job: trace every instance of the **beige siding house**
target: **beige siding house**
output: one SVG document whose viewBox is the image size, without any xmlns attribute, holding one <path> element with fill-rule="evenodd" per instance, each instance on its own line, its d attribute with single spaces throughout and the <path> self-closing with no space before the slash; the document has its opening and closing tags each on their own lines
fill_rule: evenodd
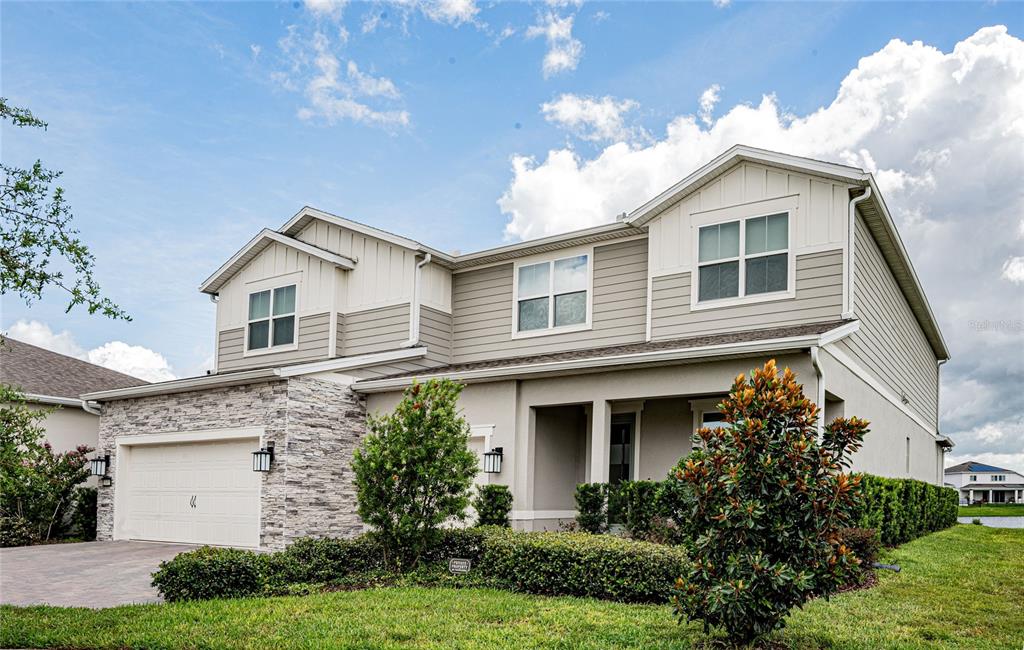
<svg viewBox="0 0 1024 650">
<path fill-rule="evenodd" d="M 458 256 L 312 208 L 304 208 L 280 228 L 259 233 L 199 287 L 217 301 L 217 370 L 208 376 L 84 396 L 103 403 L 99 443 L 112 458 L 113 485 L 100 493 L 100 537 L 148 539 L 277 548 L 302 535 L 351 535 L 363 529 L 356 513 L 349 459 L 365 431 L 365 414 L 390 409 L 413 381 L 446 376 L 466 383 L 461 403 L 477 453 L 501 449 L 501 471 L 480 474 L 478 482 L 507 484 L 514 494 L 513 524 L 522 529 L 552 528 L 573 515 L 577 482 L 661 478 L 690 448 L 694 429 L 721 422 L 716 406 L 736 376 L 771 358 L 794 369 L 827 418 L 853 414 L 872 420 L 872 432 L 854 460 L 855 470 L 942 483 L 943 453 L 953 445 L 937 426 L 939 367 L 948 357 L 945 343 L 872 176 L 860 169 L 737 146 L 614 223 Z M 270 471 L 253 473 L 251 451 L 274 448 Z M 161 460 L 195 466 L 195 471 L 152 473 Z"/>
</svg>

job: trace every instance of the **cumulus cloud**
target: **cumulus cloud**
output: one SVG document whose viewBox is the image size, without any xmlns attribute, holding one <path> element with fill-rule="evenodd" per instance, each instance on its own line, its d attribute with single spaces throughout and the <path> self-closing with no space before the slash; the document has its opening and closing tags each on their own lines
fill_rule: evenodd
<svg viewBox="0 0 1024 650">
<path fill-rule="evenodd" d="M 305 85 L 305 95 L 309 103 L 298 111 L 299 118 L 306 120 L 320 118 L 331 124 L 345 120 L 349 120 L 384 127 L 407 126 L 410 121 L 409 113 L 404 110 L 375 108 L 368 103 L 367 99 L 398 99 L 402 96 L 392 81 L 385 77 L 375 77 L 360 71 L 357 64 L 350 60 L 345 67 L 346 75 L 341 75 L 342 66 L 338 56 L 332 51 L 330 40 L 323 32 L 316 31 L 312 39 L 312 66 L 317 72 Z M 296 47 L 293 40 L 287 40 L 281 47 L 290 52 Z M 303 69 L 305 60 L 301 55 L 295 59 L 297 69 Z"/>
<path fill-rule="evenodd" d="M 462 24 L 474 22 L 479 10 L 474 0 L 434 0 L 420 3 L 421 11 L 429 18 L 437 22 L 458 26 Z"/>
<path fill-rule="evenodd" d="M 542 104 L 541 111 L 547 121 L 569 130 L 582 139 L 594 141 L 617 140 L 624 140 L 632 138 L 633 132 L 624 126 L 624 115 L 638 106 L 636 101 L 629 99 L 618 100 L 609 96 L 598 98 L 576 95 L 567 93 L 550 102 Z"/>
<path fill-rule="evenodd" d="M 307 10 L 318 16 L 333 18 L 335 19 L 340 17 L 344 8 L 348 0 L 305 0 L 304 4 Z"/>
<path fill-rule="evenodd" d="M 176 376 L 166 358 L 151 349 L 118 341 L 109 342 L 88 351 L 78 344 L 67 330 L 55 333 L 47 324 L 34 320 L 19 320 L 10 327 L 7 333 L 11 338 L 66 355 L 78 358 L 100 366 L 152 382 L 173 380 Z"/>
<path fill-rule="evenodd" d="M 527 38 L 544 37 L 548 48 L 542 63 L 542 70 L 545 78 L 576 69 L 582 56 L 584 44 L 573 36 L 572 32 L 575 15 L 560 16 L 553 11 L 548 11 L 539 17 L 538 23 L 529 27 L 526 33 Z"/>
<path fill-rule="evenodd" d="M 708 126 L 713 125 L 713 111 L 720 99 L 720 92 L 722 88 L 719 84 L 713 84 L 702 93 L 699 99 L 699 113 L 701 121 Z"/>
<path fill-rule="evenodd" d="M 663 136 L 640 148 L 619 140 L 586 158 L 568 145 L 537 157 L 513 155 L 511 182 L 497 203 L 508 218 L 505 235 L 512 241 L 613 221 L 616 214 L 633 209 L 736 143 L 859 166 L 875 174 L 955 357 L 944 368 L 942 431 L 954 437 L 959 454 L 992 451 L 997 442 L 1006 447 L 997 453 L 1024 453 L 1024 434 L 1009 433 L 998 441 L 978 428 L 989 423 L 1013 423 L 1011 415 L 1024 413 L 1024 274 L 1019 239 L 1024 202 L 1020 181 L 1024 174 L 1024 45 L 1003 26 L 990 26 L 969 35 L 947 52 L 923 43 L 894 40 L 864 58 L 844 77 L 831 103 L 801 116 L 788 113 L 770 91 L 755 103 L 734 105 L 711 120 L 714 93 L 705 93 L 697 115 L 680 115 L 668 122 Z M 957 386 L 972 386 L 971 395 L 956 390 Z M 978 403 L 963 404 L 977 395 Z"/>
</svg>

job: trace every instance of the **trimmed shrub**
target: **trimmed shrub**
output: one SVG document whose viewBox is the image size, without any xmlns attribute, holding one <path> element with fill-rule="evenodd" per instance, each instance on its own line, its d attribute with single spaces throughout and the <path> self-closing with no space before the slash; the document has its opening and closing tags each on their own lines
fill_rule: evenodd
<svg viewBox="0 0 1024 650">
<path fill-rule="evenodd" d="M 575 495 L 577 510 L 576 521 L 582 531 L 593 533 L 600 533 L 606 531 L 608 519 L 605 504 L 608 486 L 602 483 L 582 483 L 577 485 Z"/>
<path fill-rule="evenodd" d="M 922 535 L 947 528 L 956 523 L 959 499 L 957 490 L 912 479 L 895 479 L 861 474 L 862 502 L 855 513 L 855 521 L 859 527 L 878 529 L 882 545 L 893 546 L 910 541 Z"/>
<path fill-rule="evenodd" d="M 490 535 L 485 542 L 485 552 L 480 564 L 481 571 L 513 590 L 545 595 L 589 597 L 626 602 L 647 603 L 664 603 L 670 594 L 676 577 L 683 571 L 687 555 L 681 548 L 585 533 L 566 533 L 548 532 L 518 533 L 509 531 Z"/>
<path fill-rule="evenodd" d="M 513 501 L 512 493 L 506 485 L 486 485 L 478 487 L 477 493 L 472 502 L 473 507 L 476 511 L 478 519 L 477 526 L 484 526 L 491 525 L 509 527 L 509 516 Z"/>
<path fill-rule="evenodd" d="M 305 538 L 297 540 L 282 551 L 267 555 L 266 579 L 272 583 L 326 583 L 352 572 L 364 572 L 382 570 L 385 565 L 385 552 L 381 543 L 371 533 L 354 539 L 315 538 Z"/>
<path fill-rule="evenodd" d="M 97 528 L 97 489 L 92 487 L 81 487 L 75 491 L 71 514 L 71 527 L 74 534 L 85 541 L 95 540 Z"/>
<path fill-rule="evenodd" d="M 231 548 L 202 547 L 196 550 L 180 554 L 170 560 L 162 562 L 153 576 L 152 584 L 167 601 L 180 601 L 253 596 L 262 593 L 267 582 L 268 555 Z"/>
<path fill-rule="evenodd" d="M 661 490 L 661 484 L 654 481 L 629 481 L 622 485 L 626 529 L 630 536 L 636 539 L 646 539 L 652 535 L 658 518 L 662 515 L 660 494 Z"/>
</svg>

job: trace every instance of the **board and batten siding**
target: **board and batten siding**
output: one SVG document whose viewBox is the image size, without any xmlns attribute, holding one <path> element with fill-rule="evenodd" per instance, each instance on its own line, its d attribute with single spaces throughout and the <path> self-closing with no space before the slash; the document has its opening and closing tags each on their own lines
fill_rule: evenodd
<svg viewBox="0 0 1024 650">
<path fill-rule="evenodd" d="M 805 174 L 748 163 L 742 163 L 683 198 L 650 222 L 649 230 L 651 244 L 650 259 L 651 274 L 655 276 L 692 270 L 696 231 L 692 224 L 702 213 L 751 203 L 749 217 L 764 213 L 756 203 L 794 196 L 794 211 L 791 221 L 792 248 L 799 254 L 805 248 L 825 249 L 845 245 L 847 237 L 849 191 L 850 185 Z"/>
<path fill-rule="evenodd" d="M 221 372 L 306 362 L 327 359 L 329 352 L 330 322 L 330 313 L 300 316 L 298 323 L 298 345 L 296 349 L 273 353 L 267 353 L 244 356 L 245 327 L 218 332 L 217 369 Z"/>
<path fill-rule="evenodd" d="M 513 339 L 513 263 L 456 273 L 453 280 L 453 329 L 452 362 L 459 363 L 640 342 L 646 338 L 647 243 L 646 237 L 595 247 L 593 265 L 592 329 Z"/>
<path fill-rule="evenodd" d="M 396 349 L 404 342 L 408 340 L 409 332 L 410 304 L 402 304 L 345 314 L 344 331 L 344 356 L 353 356 Z"/>
<path fill-rule="evenodd" d="M 937 359 L 874 239 L 863 220 L 858 216 L 855 227 L 853 280 L 855 316 L 860 320 L 860 330 L 836 344 L 876 379 L 892 390 L 896 397 L 908 399 L 907 405 L 927 423 L 936 426 L 936 405 L 938 397 L 938 380 Z"/>
<path fill-rule="evenodd" d="M 690 272 L 653 277 L 652 282 L 652 340 L 662 340 L 744 330 L 760 329 L 837 320 L 841 317 L 843 285 L 843 250 L 835 250 L 796 256 L 796 297 L 767 302 L 762 302 L 691 311 L 691 276 Z"/>
<path fill-rule="evenodd" d="M 351 312 L 412 301 L 414 269 L 418 260 L 416 251 L 315 218 L 311 223 L 296 235 L 297 239 L 332 252 L 358 260 L 355 269 L 341 274 L 337 295 L 339 311 Z M 422 268 L 420 293 L 422 304 L 444 311 L 451 310 L 451 272 L 435 264 L 428 264 Z"/>
</svg>

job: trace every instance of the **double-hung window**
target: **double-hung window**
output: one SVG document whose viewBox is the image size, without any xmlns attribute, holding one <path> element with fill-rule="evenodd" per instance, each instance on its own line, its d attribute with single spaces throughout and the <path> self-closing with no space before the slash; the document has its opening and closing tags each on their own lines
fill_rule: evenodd
<svg viewBox="0 0 1024 650">
<path fill-rule="evenodd" d="M 517 286 L 516 306 L 517 332 L 526 332 L 585 325 L 588 319 L 589 255 L 579 255 L 566 258 L 519 266 Z"/>
<path fill-rule="evenodd" d="M 698 258 L 698 301 L 702 302 L 788 291 L 789 282 L 788 213 L 779 213 L 704 226 L 699 229 Z"/>
<path fill-rule="evenodd" d="M 249 294 L 249 304 L 247 334 L 247 349 L 251 351 L 268 349 L 281 346 L 289 346 L 295 344 L 296 292 L 295 284 Z"/>
</svg>

